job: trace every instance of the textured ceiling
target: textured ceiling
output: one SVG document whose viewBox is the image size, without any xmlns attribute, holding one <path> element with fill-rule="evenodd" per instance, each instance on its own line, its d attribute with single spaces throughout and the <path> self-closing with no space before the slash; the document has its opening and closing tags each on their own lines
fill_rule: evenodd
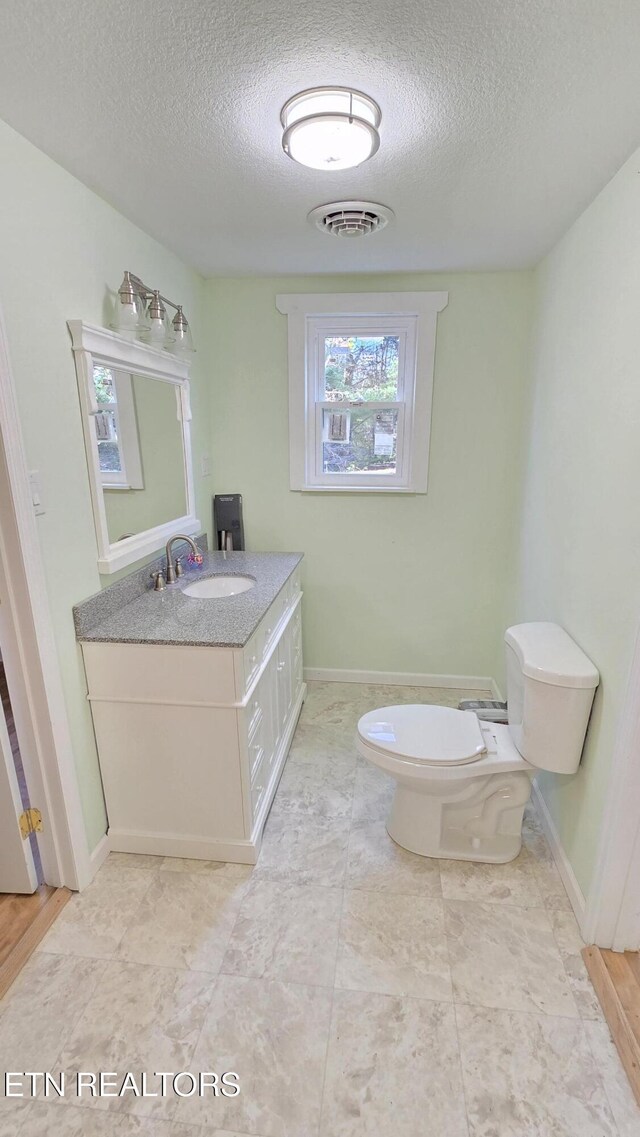
<svg viewBox="0 0 640 1137">
<path fill-rule="evenodd" d="M 4 0 L 0 5 L 0 116 L 107 200 L 205 274 L 497 268 L 527 266 L 538 260 L 640 142 L 640 1 L 634 0 L 328 0 L 316 5 L 297 0 Z M 280 150 L 279 110 L 284 101 L 300 88 L 325 84 L 354 85 L 375 97 L 383 111 L 380 152 L 360 169 L 327 174 L 297 167 Z M 311 207 L 342 198 L 364 198 L 392 206 L 397 222 L 381 233 L 355 242 L 315 232 L 305 220 Z"/>
</svg>

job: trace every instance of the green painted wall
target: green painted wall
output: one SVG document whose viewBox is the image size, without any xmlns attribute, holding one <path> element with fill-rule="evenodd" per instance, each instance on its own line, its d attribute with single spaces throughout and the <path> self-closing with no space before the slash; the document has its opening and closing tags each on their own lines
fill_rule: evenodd
<svg viewBox="0 0 640 1137">
<path fill-rule="evenodd" d="M 202 278 L 4 124 L 0 123 L 0 303 L 4 313 L 29 465 L 39 470 L 46 513 L 37 518 L 90 847 L 94 846 L 105 832 L 105 816 L 96 752 L 79 649 L 74 636 L 71 606 L 101 588 L 74 366 L 66 320 L 76 317 L 102 326 L 110 320 L 109 289 L 118 288 L 124 268 L 130 268 L 183 303 L 197 342 L 202 340 Z M 192 397 L 197 501 L 200 519 L 207 525 L 210 511 L 211 481 L 200 477 L 199 456 L 209 449 L 209 393 L 203 352 L 195 356 Z"/>
<path fill-rule="evenodd" d="M 291 549 L 305 552 L 305 663 L 309 667 L 502 676 L 502 634 L 510 607 L 521 456 L 530 299 L 530 273 L 489 274 L 356 276 L 212 280 L 206 283 L 206 317 L 214 393 L 212 426 L 215 490 L 243 493 L 247 541 L 252 549 Z M 277 292 L 386 291 L 448 289 L 450 302 L 438 320 L 429 494 L 412 496 L 311 494 L 289 491 L 287 320 L 274 307 Z"/>
<path fill-rule="evenodd" d="M 599 667 L 602 677 L 581 769 L 574 779 L 546 775 L 542 781 L 544 796 L 582 889 L 587 892 L 593 872 L 618 716 L 622 706 L 640 610 L 640 514 L 637 506 L 640 474 L 640 208 L 637 151 L 552 251 L 535 273 L 535 314 L 532 354 L 533 381 L 529 449 L 522 516 L 519 616 L 524 619 L 550 619 L 562 624 Z"/>
<path fill-rule="evenodd" d="M 109 323 L 110 293 L 128 266 L 185 302 L 199 350 L 193 368 L 195 482 L 199 516 L 208 528 L 211 492 L 243 492 L 248 543 L 253 549 L 299 549 L 305 553 L 305 657 L 311 667 L 491 675 L 503 680 L 502 630 L 515 619 L 553 619 L 562 623 L 599 666 L 602 677 L 583 765 L 576 779 L 544 778 L 544 794 L 583 890 L 591 879 L 613 743 L 635 637 L 640 589 L 640 527 L 636 502 L 640 473 L 640 408 L 638 314 L 640 310 L 640 211 L 635 154 L 534 273 L 352 276 L 203 281 L 186 266 L 5 125 L 0 123 L 0 301 L 5 317 L 29 464 L 40 472 L 46 511 L 38 523 L 89 840 L 95 846 L 106 825 L 81 659 L 73 631 L 71 606 L 115 578 L 99 578 L 82 432 L 67 318 Z M 286 319 L 274 308 L 277 291 L 385 291 L 447 288 L 450 306 L 439 316 L 429 494 L 413 496 L 309 495 L 289 491 Z M 213 479 L 200 477 L 201 454 L 213 456 Z"/>
<path fill-rule="evenodd" d="M 182 426 L 177 417 L 176 389 L 171 385 L 134 374 L 132 381 L 143 482 L 143 488 L 130 490 L 108 489 L 103 490 L 109 537 L 113 543 L 124 535 L 138 533 L 187 514 L 187 501 L 182 433 Z"/>
</svg>

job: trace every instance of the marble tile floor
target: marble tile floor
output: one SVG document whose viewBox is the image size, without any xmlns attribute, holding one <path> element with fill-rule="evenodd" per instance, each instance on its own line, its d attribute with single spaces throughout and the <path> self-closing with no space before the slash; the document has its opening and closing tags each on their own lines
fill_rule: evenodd
<svg viewBox="0 0 640 1137">
<path fill-rule="evenodd" d="M 354 723 L 367 710 L 393 702 L 441 702 L 454 707 L 466 691 L 312 683 L 269 821 L 259 862 L 253 867 L 112 853 L 89 889 L 71 900 L 0 1006 L 0 1066 L 2 1070 L 95 1071 L 237 1071 L 241 1089 L 239 1097 L 25 1100 L 0 1098 L 0 1137 L 424 1137 L 639 1137 L 640 1116 L 581 959 L 579 931 L 534 809 L 527 808 L 522 854 L 513 863 L 495 866 L 421 859 L 395 846 L 384 829 L 394 784 L 359 758 L 353 744 Z"/>
</svg>

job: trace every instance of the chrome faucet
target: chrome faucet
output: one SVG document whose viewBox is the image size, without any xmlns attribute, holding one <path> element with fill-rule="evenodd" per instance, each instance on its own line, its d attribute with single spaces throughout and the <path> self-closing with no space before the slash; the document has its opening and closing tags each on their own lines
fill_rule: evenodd
<svg viewBox="0 0 640 1137">
<path fill-rule="evenodd" d="M 190 547 L 195 557 L 200 557 L 200 551 L 190 536 L 179 534 L 170 538 L 166 545 L 166 571 L 165 575 L 167 584 L 174 583 L 178 577 L 182 575 L 184 571 L 179 556 L 173 565 L 171 552 L 173 544 L 177 541 L 186 542 Z"/>
</svg>

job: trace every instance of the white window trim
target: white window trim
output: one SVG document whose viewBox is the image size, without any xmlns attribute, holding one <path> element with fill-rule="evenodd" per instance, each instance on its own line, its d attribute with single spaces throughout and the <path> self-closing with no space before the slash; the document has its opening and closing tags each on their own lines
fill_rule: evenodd
<svg viewBox="0 0 640 1137">
<path fill-rule="evenodd" d="M 115 404 L 105 404 L 103 409 L 107 411 L 115 411 L 119 440 L 118 445 L 122 468 L 120 472 L 102 471 L 102 485 L 105 490 L 144 490 L 144 483 L 133 386 L 133 379 L 131 374 L 111 368 L 114 380 L 116 399 Z"/>
<path fill-rule="evenodd" d="M 281 294 L 276 297 L 276 308 L 288 317 L 290 473 L 291 490 L 327 493 L 427 493 L 428 467 L 437 316 L 448 304 L 448 292 L 420 292 L 317 294 Z M 415 383 L 411 405 L 407 404 L 406 439 L 404 468 L 386 485 L 370 483 L 378 475 L 331 475 L 331 484 L 318 477 L 316 470 L 316 427 L 310 403 L 310 385 L 311 369 L 309 344 L 317 318 L 342 320 L 346 316 L 388 318 L 400 325 L 409 318 L 416 328 Z"/>
</svg>

